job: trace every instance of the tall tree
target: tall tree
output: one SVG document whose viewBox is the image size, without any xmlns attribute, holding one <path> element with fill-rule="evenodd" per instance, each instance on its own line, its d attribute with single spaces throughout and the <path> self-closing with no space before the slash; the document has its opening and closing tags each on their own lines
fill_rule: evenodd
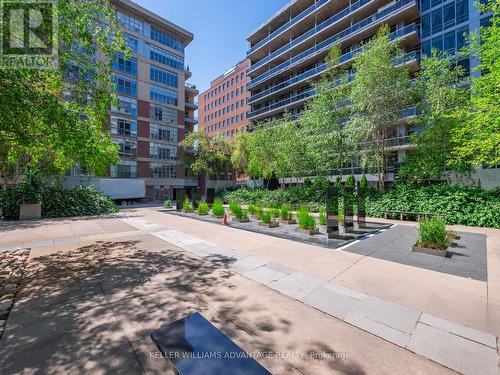
<svg viewBox="0 0 500 375">
<path fill-rule="evenodd" d="M 421 132 L 414 135 L 412 141 L 417 145 L 416 149 L 409 151 L 406 156 L 400 174 L 401 178 L 413 182 L 425 180 L 440 180 L 444 178 L 445 171 L 450 165 L 450 159 L 454 146 L 451 133 L 465 120 L 457 116 L 468 103 L 467 90 L 460 78 L 463 74 L 461 67 L 457 67 L 451 57 L 443 54 L 437 50 L 433 50 L 433 55 L 429 57 L 424 57 L 421 63 L 421 69 L 416 78 L 415 90 L 417 99 L 419 103 L 416 125 L 422 128 Z M 469 171 L 467 163 L 455 164 L 454 167 L 461 172 Z"/>
<path fill-rule="evenodd" d="M 350 111 L 345 102 L 350 86 L 348 85 L 349 77 L 347 69 L 339 64 L 341 51 L 340 46 L 336 45 L 330 50 L 326 59 L 327 69 L 318 82 L 314 84 L 316 95 L 308 102 L 300 117 L 299 122 L 301 136 L 307 147 L 306 157 L 310 170 L 326 176 L 333 169 L 339 168 L 341 170 L 351 158 L 349 143 L 344 131 L 344 125 Z"/>
<path fill-rule="evenodd" d="M 59 39 L 58 68 L 43 70 L 15 69 L 0 69 L 0 179 L 5 183 L 16 183 L 20 176 L 32 173 L 47 175 L 63 173 L 76 163 L 99 174 L 104 173 L 107 167 L 118 160 L 117 147 L 111 140 L 106 127 L 108 110 L 116 96 L 111 76 L 111 64 L 116 52 L 125 50 L 116 17 L 116 13 L 107 0 L 74 0 L 58 2 L 57 13 Z"/>
<path fill-rule="evenodd" d="M 482 12 L 493 12 L 490 21 L 490 26 L 481 28 L 479 33 L 472 34 L 468 51 L 472 57 L 479 59 L 481 63 L 473 70 L 481 75 L 472 75 L 471 98 L 471 104 L 468 115 L 468 120 L 462 122 L 460 126 L 456 127 L 452 134 L 453 141 L 457 144 L 452 153 L 452 161 L 460 163 L 470 161 L 476 166 L 500 164 L 500 41 L 500 0 L 489 0 L 487 4 L 476 3 Z"/>
<path fill-rule="evenodd" d="M 189 166 L 195 175 L 200 176 L 206 175 L 214 177 L 218 180 L 219 176 L 223 173 L 227 173 L 232 171 L 231 158 L 233 146 L 227 142 L 220 135 L 212 139 L 206 134 L 199 132 L 191 132 L 183 139 L 180 144 L 188 154 L 192 156 L 192 162 Z"/>
<path fill-rule="evenodd" d="M 409 105 L 412 97 L 410 87 L 409 73 L 404 64 L 398 63 L 398 58 L 403 54 L 397 42 L 391 41 L 389 36 L 390 28 L 385 24 L 377 33 L 375 37 L 364 45 L 361 52 L 356 55 L 356 59 L 353 65 L 356 75 L 351 88 L 349 97 L 351 104 L 351 115 L 348 126 L 350 135 L 357 145 L 363 166 L 375 168 L 378 172 L 380 188 L 384 186 L 384 177 L 386 161 L 386 150 L 384 141 L 387 137 L 390 131 L 400 120 L 402 111 Z"/>
</svg>

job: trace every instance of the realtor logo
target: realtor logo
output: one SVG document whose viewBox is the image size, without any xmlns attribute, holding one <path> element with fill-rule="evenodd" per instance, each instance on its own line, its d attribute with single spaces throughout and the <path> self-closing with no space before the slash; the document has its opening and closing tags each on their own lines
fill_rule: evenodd
<svg viewBox="0 0 500 375">
<path fill-rule="evenodd" d="M 57 25 L 56 0 L 24 0 L 12 1 L 0 0 L 0 68 L 33 69 L 42 69 L 53 68 L 57 66 Z"/>
</svg>

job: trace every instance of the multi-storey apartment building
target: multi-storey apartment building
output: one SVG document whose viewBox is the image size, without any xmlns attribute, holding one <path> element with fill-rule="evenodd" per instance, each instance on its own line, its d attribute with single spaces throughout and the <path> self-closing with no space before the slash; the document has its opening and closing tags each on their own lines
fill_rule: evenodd
<svg viewBox="0 0 500 375">
<path fill-rule="evenodd" d="M 299 115 L 305 102 L 316 93 L 309 82 L 319 78 L 326 68 L 324 60 L 330 48 L 338 43 L 342 49 L 340 63 L 349 66 L 363 42 L 372 37 L 382 24 L 387 24 L 391 29 L 391 38 L 399 41 L 405 54 L 402 60 L 412 72 L 418 71 L 421 53 L 430 54 L 432 47 L 453 53 L 463 47 L 466 41 L 466 34 L 478 29 L 481 24 L 486 24 L 488 15 L 480 15 L 473 4 L 473 0 L 293 0 L 250 34 L 248 41 L 250 46 L 246 56 L 252 62 L 247 74 L 252 78 L 248 86 L 250 93 L 249 103 L 251 107 L 249 118 L 251 123 L 281 115 L 286 109 L 294 115 Z M 390 154 L 389 159 L 393 165 L 401 161 L 408 146 L 408 135 L 417 130 L 403 124 L 395 127 L 390 139 L 386 141 Z M 476 62 L 463 58 L 458 61 L 468 73 Z M 403 119 L 416 115 L 416 108 L 410 108 L 402 114 Z"/>
<path fill-rule="evenodd" d="M 231 141 L 235 139 L 236 135 L 243 130 L 247 128 L 248 122 L 247 113 L 248 115 L 248 92 L 246 88 L 248 81 L 246 71 L 249 66 L 249 60 L 242 60 L 226 72 L 211 82 L 210 88 L 200 94 L 198 98 L 199 108 L 199 125 L 198 130 L 207 134 L 212 137 L 220 134 Z"/>
<path fill-rule="evenodd" d="M 198 93 L 196 87 L 185 82 L 192 75 L 185 67 L 185 48 L 193 39 L 193 34 L 129 0 L 112 0 L 112 4 L 116 7 L 119 21 L 127 46 L 133 51 L 130 59 L 118 54 L 113 64 L 114 77 L 119 97 L 119 104 L 110 111 L 110 129 L 113 140 L 120 145 L 120 163 L 110 167 L 110 178 L 137 178 L 146 180 L 146 199 L 162 200 L 167 199 L 175 199 L 176 190 L 197 186 L 196 179 L 186 177 L 184 160 L 179 144 L 187 132 L 192 132 L 197 121 L 193 112 L 197 109 L 194 99 Z"/>
</svg>

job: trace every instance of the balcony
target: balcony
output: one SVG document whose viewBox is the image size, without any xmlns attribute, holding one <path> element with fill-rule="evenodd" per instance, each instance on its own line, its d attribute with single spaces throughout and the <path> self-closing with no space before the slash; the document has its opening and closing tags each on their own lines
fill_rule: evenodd
<svg viewBox="0 0 500 375">
<path fill-rule="evenodd" d="M 319 25 L 311 29 L 269 55 L 265 57 L 255 64 L 254 64 L 249 68 L 248 73 L 254 72 L 257 68 L 270 61 L 281 54 L 287 51 L 303 42 L 311 37 L 333 25 L 356 10 L 365 5 L 373 1 L 374 0 L 360 0 L 352 5 L 337 13 L 323 22 Z"/>
<path fill-rule="evenodd" d="M 186 89 L 196 93 L 197 95 L 199 92 L 197 88 L 196 85 L 189 83 L 185 82 L 185 87 Z"/>
<path fill-rule="evenodd" d="M 391 15 L 397 10 L 399 10 L 409 5 L 417 6 L 415 0 L 401 0 L 391 6 L 383 10 L 332 36 L 301 53 L 280 64 L 273 68 L 254 78 L 250 82 L 247 86 L 248 90 L 276 75 L 281 73 L 287 69 L 323 52 L 325 52 L 335 44 L 352 37 L 361 31 L 375 26 L 379 24 L 390 15 Z M 415 32 L 417 31 L 415 25 L 412 23 L 411 27 L 415 28 Z M 398 31 L 406 29 L 404 28 Z"/>
<path fill-rule="evenodd" d="M 191 102 L 191 101 L 186 100 L 185 102 L 185 106 L 192 109 L 197 110 L 198 108 L 198 103 L 194 101 Z"/>
<path fill-rule="evenodd" d="M 197 124 L 198 122 L 198 118 L 195 117 L 185 116 L 185 122 L 191 124 Z"/>
<path fill-rule="evenodd" d="M 310 88 L 302 93 L 294 96 L 290 98 L 277 102 L 265 107 L 253 111 L 248 114 L 248 118 L 252 120 L 258 120 L 255 117 L 265 114 L 265 116 L 261 116 L 261 118 L 266 117 L 279 112 L 286 106 L 300 104 L 308 98 L 315 95 L 315 91 L 314 88 Z M 418 62 L 421 54 L 417 51 L 413 51 L 405 54 L 399 58 L 398 58 L 396 63 L 401 64 L 407 63 Z M 416 108 L 412 107 L 402 112 L 402 117 L 406 118 L 410 118 L 412 116 L 416 116 Z M 348 82 L 350 82 L 354 79 L 355 75 L 348 75 Z"/>
<path fill-rule="evenodd" d="M 308 16 L 314 13 L 315 11 L 328 2 L 328 0 L 319 0 L 318 2 L 312 5 L 301 13 L 285 24 L 276 30 L 256 44 L 250 48 L 247 52 L 247 57 L 273 39 L 301 21 Z"/>
<path fill-rule="evenodd" d="M 325 71 L 327 66 L 325 62 L 323 64 L 305 72 L 277 85 L 271 87 L 251 96 L 248 103 L 253 103 L 260 99 L 267 97 L 272 94 L 281 91 L 298 83 L 303 82 L 319 75 Z M 417 28 L 414 23 L 392 33 L 390 37 L 394 40 L 404 37 L 417 32 Z M 362 49 L 358 48 L 340 56 L 339 61 L 340 62 L 339 66 L 349 62 L 354 58 L 355 54 Z"/>
<path fill-rule="evenodd" d="M 407 135 L 408 136 L 404 136 L 392 138 L 384 140 L 384 145 L 386 149 L 386 151 L 392 151 L 405 149 L 412 148 L 416 147 L 417 145 L 413 143 L 412 142 L 411 136 Z"/>
</svg>

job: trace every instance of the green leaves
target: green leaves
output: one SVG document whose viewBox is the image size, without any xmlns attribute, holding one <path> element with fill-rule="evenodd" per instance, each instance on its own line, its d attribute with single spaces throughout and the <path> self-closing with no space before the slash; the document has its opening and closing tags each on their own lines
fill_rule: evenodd
<svg viewBox="0 0 500 375">
<path fill-rule="evenodd" d="M 34 173 L 42 175 L 63 174 L 75 164 L 85 167 L 97 174 L 104 174 L 109 166 L 118 160 L 117 146 L 111 141 L 106 125 L 108 112 L 116 93 L 111 78 L 111 63 L 116 51 L 124 51 L 124 44 L 116 19 L 116 13 L 107 0 L 75 0 L 59 2 L 57 7 L 59 43 L 59 68 L 50 70 L 0 70 L 0 176 L 5 182 L 15 183 L 23 174 Z M 96 57 L 98 51 L 100 58 Z"/>
</svg>

